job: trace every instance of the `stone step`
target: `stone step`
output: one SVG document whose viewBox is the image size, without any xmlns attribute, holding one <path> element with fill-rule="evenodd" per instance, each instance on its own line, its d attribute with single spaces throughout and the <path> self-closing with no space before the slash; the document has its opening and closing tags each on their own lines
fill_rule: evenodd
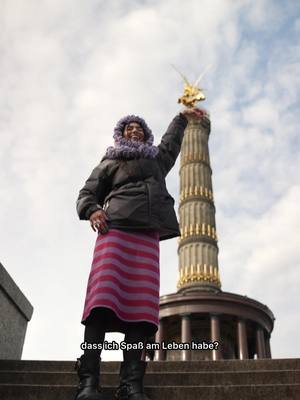
<svg viewBox="0 0 300 400">
<path fill-rule="evenodd" d="M 166 386 L 162 387 L 154 386 L 145 386 L 145 392 L 150 396 L 151 400 L 164 400 L 169 398 L 173 400 L 201 400 L 199 399 L 212 400 L 295 400 L 300 399 L 300 384 L 294 384 L 284 385 L 278 384 L 276 385 L 228 385 L 224 386 L 220 385 L 208 386 Z M 75 387 L 67 385 L 8 385 L 2 384 L 0 387 L 0 398 L 4 400 L 73 400 L 76 391 Z M 114 389 L 110 388 L 104 388 L 103 392 L 105 396 L 105 400 L 113 400 Z"/>
<path fill-rule="evenodd" d="M 145 376 L 145 385 L 156 386 L 165 386 L 176 385 L 181 386 L 212 385 L 216 384 L 221 385 L 274 384 L 291 384 L 300 383 L 300 370 L 284 370 L 280 371 L 264 370 L 259 371 L 210 371 L 202 372 L 204 371 L 181 372 L 180 375 L 176 372 L 147 372 Z M 58 372 L 50 371 L 39 372 L 23 371 L 6 371 L 2 370 L 0 373 L 0 382 L 7 384 L 51 385 L 77 385 L 78 379 L 76 372 L 62 371 Z M 113 372 L 105 372 L 101 374 L 101 386 L 117 386 L 119 381 L 118 374 Z"/>
<path fill-rule="evenodd" d="M 172 371 L 176 372 L 193 371 L 230 371 L 285 370 L 300 370 L 300 359 L 260 359 L 256 360 L 232 360 L 210 361 L 176 361 L 148 362 L 147 371 L 150 372 Z M 71 372 L 74 368 L 75 361 L 51 361 L 29 360 L 0 360 L 0 370 L 35 371 L 67 371 Z M 118 372 L 120 365 L 119 361 L 106 362 L 101 363 L 101 368 L 103 372 Z"/>
<path fill-rule="evenodd" d="M 259 360 L 238 360 L 175 362 L 149 362 L 145 379 L 145 389 L 152 400 L 163 400 L 169 398 L 173 400 L 258 400 L 300 400 L 300 359 L 261 359 Z M 77 374 L 74 370 L 74 361 L 0 360 L 0 400 L 73 400 L 75 395 L 78 382 Z M 101 362 L 101 379 L 105 396 L 109 400 L 113 400 L 115 390 L 119 382 L 118 375 L 120 364 L 119 362 Z"/>
</svg>

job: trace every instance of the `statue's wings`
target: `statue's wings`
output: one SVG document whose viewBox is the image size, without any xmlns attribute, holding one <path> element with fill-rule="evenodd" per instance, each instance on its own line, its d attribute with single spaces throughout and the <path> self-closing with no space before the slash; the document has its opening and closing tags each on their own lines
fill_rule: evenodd
<svg viewBox="0 0 300 400">
<path fill-rule="evenodd" d="M 186 85 L 190 86 L 190 84 L 185 76 L 172 64 L 171 65 L 175 70 L 176 72 L 180 74 L 180 75 L 183 79 Z"/>
<path fill-rule="evenodd" d="M 212 68 L 212 64 L 209 64 L 201 74 L 198 78 L 193 85 L 194 87 L 198 87 L 196 86 L 198 85 L 200 81 L 208 70 Z"/>
</svg>

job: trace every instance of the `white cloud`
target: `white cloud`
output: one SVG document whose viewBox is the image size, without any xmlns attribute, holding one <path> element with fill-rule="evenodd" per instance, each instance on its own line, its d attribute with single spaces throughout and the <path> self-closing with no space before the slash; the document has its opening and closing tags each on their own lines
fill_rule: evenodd
<svg viewBox="0 0 300 400">
<path fill-rule="evenodd" d="M 287 15 L 290 8 L 290 4 L 286 3 L 284 8 L 274 1 L 266 0 L 262 0 L 255 3 L 251 1 L 248 2 L 248 6 L 245 13 L 246 19 L 254 31 L 270 31 L 276 32 L 281 24 L 283 14 Z"/>
<path fill-rule="evenodd" d="M 298 19 L 296 19 L 294 23 L 294 28 L 297 33 L 300 29 L 300 18 Z"/>
<path fill-rule="evenodd" d="M 273 353 L 278 357 L 293 357 L 299 352 L 299 347 L 295 342 L 292 348 L 286 345 L 294 334 L 294 330 L 297 325 L 298 316 L 295 306 L 298 301 L 298 288 L 300 283 L 299 264 L 299 245 L 298 224 L 300 217 L 299 207 L 300 193 L 300 185 L 290 187 L 287 193 L 283 194 L 271 209 L 259 218 L 250 220 L 241 218 L 242 221 L 234 221 L 232 231 L 228 232 L 222 247 L 226 249 L 224 260 L 224 276 L 226 272 L 226 264 L 233 259 L 234 263 L 231 267 L 230 285 L 234 291 L 256 299 L 269 306 L 276 318 L 273 336 Z M 237 240 L 233 242 L 229 234 L 236 234 Z"/>
</svg>

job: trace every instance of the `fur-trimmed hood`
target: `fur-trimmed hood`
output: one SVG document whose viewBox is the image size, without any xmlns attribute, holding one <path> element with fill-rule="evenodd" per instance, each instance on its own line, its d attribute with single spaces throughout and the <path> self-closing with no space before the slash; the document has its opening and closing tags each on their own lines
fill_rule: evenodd
<svg viewBox="0 0 300 400">
<path fill-rule="evenodd" d="M 114 147 L 112 146 L 108 147 L 104 158 L 113 159 L 121 159 L 144 158 L 155 158 L 159 151 L 157 147 L 153 145 L 154 137 L 151 130 L 146 123 L 144 119 L 138 116 L 134 115 L 128 115 L 119 120 L 114 130 Z M 146 141 L 144 143 L 128 140 L 123 137 L 123 133 L 126 125 L 131 122 L 135 122 L 140 124 L 143 129 Z"/>
</svg>

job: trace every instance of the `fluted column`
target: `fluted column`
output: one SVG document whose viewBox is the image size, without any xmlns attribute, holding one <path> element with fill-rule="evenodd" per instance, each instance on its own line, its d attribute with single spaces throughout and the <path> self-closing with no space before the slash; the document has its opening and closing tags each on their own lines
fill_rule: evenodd
<svg viewBox="0 0 300 400">
<path fill-rule="evenodd" d="M 188 314 L 182 314 L 181 317 L 181 342 L 184 343 L 191 343 L 191 322 L 190 315 Z M 183 361 L 187 361 L 191 360 L 191 350 L 182 350 L 181 355 L 182 362 Z"/>
<path fill-rule="evenodd" d="M 237 323 L 237 328 L 238 348 L 238 358 L 242 360 L 247 359 L 249 358 L 248 349 L 247 337 L 245 320 L 241 319 L 239 319 Z"/>
<path fill-rule="evenodd" d="M 210 128 L 210 121 L 208 115 L 204 114 L 202 118 L 195 118 L 189 117 L 189 122 L 185 132 L 181 150 L 180 177 L 180 193 L 179 220 L 181 235 L 179 241 L 178 251 L 179 257 L 179 278 L 177 286 L 178 291 L 185 291 L 206 290 L 215 292 L 220 290 L 221 285 L 220 281 L 218 263 L 218 252 L 216 226 L 215 219 L 215 209 L 213 197 L 212 182 L 212 173 L 209 156 L 208 143 Z"/>
<path fill-rule="evenodd" d="M 256 330 L 256 346 L 257 358 L 266 358 L 266 355 L 265 342 L 263 329 L 259 326 L 258 326 Z"/>
<path fill-rule="evenodd" d="M 166 354 L 164 349 L 163 351 L 161 344 L 165 339 L 165 320 L 163 319 L 161 319 L 159 324 L 159 328 L 155 336 L 155 342 L 160 344 L 160 349 L 156 350 L 155 351 L 155 355 L 154 357 L 155 361 L 164 361 L 166 358 Z"/>
<path fill-rule="evenodd" d="M 266 338 L 265 343 L 266 347 L 265 345 L 266 349 L 266 358 L 272 358 L 271 353 L 270 340 L 270 336 L 269 334 Z"/>
<path fill-rule="evenodd" d="M 217 315 L 213 315 L 213 313 L 210 317 L 211 327 L 211 342 L 213 342 L 217 341 L 219 344 L 218 349 L 216 350 L 212 350 L 212 359 L 214 360 L 218 360 L 222 359 L 221 350 L 220 345 L 221 347 L 220 338 L 220 323 L 219 316 Z"/>
</svg>

